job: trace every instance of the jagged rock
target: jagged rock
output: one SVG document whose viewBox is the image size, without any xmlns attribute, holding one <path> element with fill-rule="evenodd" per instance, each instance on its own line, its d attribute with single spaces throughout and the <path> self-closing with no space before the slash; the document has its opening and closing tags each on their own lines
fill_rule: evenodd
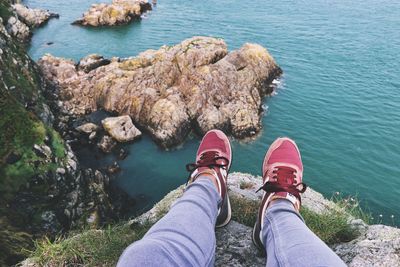
<svg viewBox="0 0 400 267">
<path fill-rule="evenodd" d="M 37 156 L 45 158 L 50 158 L 52 156 L 52 152 L 50 148 L 46 145 L 40 145 L 34 144 L 34 150 L 37 155 Z"/>
<path fill-rule="evenodd" d="M 11 16 L 8 20 L 6 27 L 8 33 L 17 38 L 20 42 L 25 42 L 29 40 L 31 36 L 31 33 L 29 27 L 18 19 L 17 17 L 13 16 Z"/>
<path fill-rule="evenodd" d="M 238 266 L 265 266 L 265 257 L 260 254 L 251 239 L 252 232 L 252 228 L 246 226 L 232 220 L 227 226 L 216 230 L 216 234 L 217 246 L 215 258 L 215 266 Z"/>
<path fill-rule="evenodd" d="M 135 127 L 131 119 L 128 115 L 124 115 L 126 116 L 113 117 L 107 118 L 101 121 L 104 128 L 113 138 L 119 142 L 126 142 L 131 141 L 141 136 L 141 132 Z"/>
<path fill-rule="evenodd" d="M 112 165 L 108 166 L 107 171 L 108 174 L 113 174 L 117 173 L 121 171 L 121 167 L 119 166 L 117 162 L 114 162 Z"/>
<path fill-rule="evenodd" d="M 96 124 L 92 123 L 88 122 L 90 123 L 86 123 L 77 127 L 76 128 L 77 131 L 88 134 L 90 135 L 92 132 L 96 132 L 99 128 Z"/>
<path fill-rule="evenodd" d="M 21 4 L 14 4 L 12 6 L 18 15 L 18 16 L 24 23 L 30 27 L 37 27 L 43 24 L 49 20 L 51 18 L 58 18 L 59 16 L 58 14 L 49 12 L 48 10 L 36 9 L 32 9 L 25 6 Z"/>
<path fill-rule="evenodd" d="M 111 137 L 107 135 L 104 135 L 98 144 L 98 147 L 105 153 L 110 153 L 112 150 L 116 145 L 116 144 L 115 140 Z"/>
<path fill-rule="evenodd" d="M 351 267 L 377 266 L 400 266 L 400 229 L 383 225 L 372 225 L 367 228 L 366 233 L 355 240 L 345 243 L 337 245 L 333 247 L 334 251 Z"/>
<path fill-rule="evenodd" d="M 158 143 L 165 147 L 170 147 L 181 143 L 192 129 L 203 133 L 212 128 L 219 128 L 231 133 L 236 137 L 240 138 L 253 135 L 261 129 L 261 110 L 262 98 L 273 91 L 272 81 L 282 72 L 265 48 L 255 44 L 246 44 L 238 50 L 229 53 L 223 40 L 209 37 L 194 37 L 172 47 L 163 46 L 158 50 L 148 50 L 135 57 L 124 59 L 113 58 L 110 64 L 95 69 L 87 73 L 77 71 L 73 61 L 46 55 L 39 60 L 39 64 L 45 76 L 59 86 L 61 99 L 66 110 L 78 115 L 101 108 L 107 111 L 130 115 L 134 122 L 148 131 Z"/>
<path fill-rule="evenodd" d="M 87 73 L 94 69 L 95 69 L 101 66 L 107 65 L 111 62 L 109 59 L 105 59 L 103 56 L 95 54 L 91 54 L 81 59 L 78 64 L 78 69 L 81 70 L 82 70 Z"/>
<path fill-rule="evenodd" d="M 83 17 L 72 23 L 87 26 L 95 26 L 93 27 L 108 25 L 106 26 L 111 26 L 123 24 L 127 24 L 134 19 L 140 18 L 141 14 L 147 11 L 152 9 L 151 4 L 146 0 L 113 0 L 112 4 L 106 4 L 102 3 L 98 4 L 93 4 L 89 10 L 83 14 Z"/>
</svg>

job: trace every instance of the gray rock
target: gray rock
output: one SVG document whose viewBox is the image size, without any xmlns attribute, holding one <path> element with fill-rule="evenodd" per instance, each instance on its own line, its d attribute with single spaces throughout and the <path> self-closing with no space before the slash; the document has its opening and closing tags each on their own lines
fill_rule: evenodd
<svg viewBox="0 0 400 267">
<path fill-rule="evenodd" d="M 31 33 L 29 27 L 14 16 L 11 16 L 8 21 L 6 26 L 7 32 L 11 35 L 15 37 L 20 41 L 22 42 L 26 42 L 30 39 Z"/>
<path fill-rule="evenodd" d="M 261 266 L 265 266 L 265 257 L 259 253 L 257 248 L 254 245 L 251 240 L 252 228 L 245 226 L 234 221 L 231 221 L 226 227 L 218 229 L 216 231 L 217 246 L 215 260 L 215 266 Z"/>
<path fill-rule="evenodd" d="M 119 142 L 126 142 L 131 141 L 141 136 L 141 132 L 135 127 L 130 117 L 131 116 L 125 115 L 126 116 L 113 117 L 107 118 L 101 121 L 104 128 L 113 138 Z"/>
<path fill-rule="evenodd" d="M 335 245 L 333 249 L 350 267 L 379 266 L 400 266 L 400 229 L 383 225 L 370 225 L 367 230 L 366 233 L 355 240 L 346 243 Z"/>
<path fill-rule="evenodd" d="M 52 13 L 47 10 L 37 9 L 32 9 L 25 6 L 21 4 L 14 4 L 12 6 L 18 15 L 19 18 L 26 24 L 30 27 L 37 27 L 43 24 L 49 20 L 49 19 L 54 17 L 58 18 L 59 16 L 58 14 Z"/>
<path fill-rule="evenodd" d="M 40 145 L 34 144 L 34 150 L 37 155 L 38 156 L 44 158 L 50 158 L 52 156 L 52 152 L 50 148 L 46 145 Z"/>
</svg>

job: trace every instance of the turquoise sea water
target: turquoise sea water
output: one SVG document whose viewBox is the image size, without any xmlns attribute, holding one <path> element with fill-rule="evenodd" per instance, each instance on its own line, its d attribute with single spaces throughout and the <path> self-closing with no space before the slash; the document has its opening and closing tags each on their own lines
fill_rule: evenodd
<svg viewBox="0 0 400 267">
<path fill-rule="evenodd" d="M 206 35 L 224 38 L 230 49 L 236 49 L 246 42 L 258 43 L 268 48 L 284 72 L 277 95 L 265 100 L 268 110 L 263 119 L 264 129 L 258 138 L 248 143 L 233 142 L 234 160 L 232 170 L 259 174 L 264 151 L 276 137 L 286 135 L 296 139 L 302 153 L 305 167 L 304 181 L 328 197 L 337 191 L 344 195 L 355 195 L 370 208 L 376 219 L 381 214 L 384 222 L 392 223 L 390 216 L 394 215 L 394 223 L 400 225 L 400 143 L 400 2 L 392 0 L 328 0 L 268 1 L 264 0 L 244 1 L 223 0 L 208 1 L 159 0 L 155 9 L 144 20 L 129 25 L 112 28 L 90 29 L 69 25 L 77 18 L 95 1 L 27 0 L 27 6 L 46 8 L 59 13 L 62 17 L 50 21 L 46 26 L 35 31 L 29 53 L 36 59 L 47 53 L 77 60 L 90 53 L 99 53 L 106 56 L 131 56 L 150 48 L 155 49 L 164 44 L 174 44 L 194 35 Z M 126 191 L 140 200 L 137 209 L 147 208 L 186 179 L 184 164 L 192 161 L 199 141 L 198 137 L 192 136 L 179 148 L 172 151 L 162 151 L 147 137 L 129 146 L 130 156 L 120 163 L 123 170 L 117 181 Z M 46 42 L 55 42 L 50 47 Z"/>
</svg>

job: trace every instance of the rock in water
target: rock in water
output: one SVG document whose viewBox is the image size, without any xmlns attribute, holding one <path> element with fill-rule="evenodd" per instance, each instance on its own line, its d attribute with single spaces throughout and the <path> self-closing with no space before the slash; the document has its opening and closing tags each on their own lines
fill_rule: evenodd
<svg viewBox="0 0 400 267">
<path fill-rule="evenodd" d="M 76 130 L 83 133 L 90 134 L 93 132 L 97 131 L 99 127 L 96 124 L 92 123 L 86 123 L 84 124 L 77 127 L 76 126 Z"/>
<path fill-rule="evenodd" d="M 107 135 L 104 135 L 98 144 L 98 148 L 102 150 L 105 153 L 110 153 L 116 145 L 116 143 L 113 138 Z"/>
<path fill-rule="evenodd" d="M 123 24 L 127 24 L 134 19 L 138 19 L 145 12 L 152 9 L 151 4 L 146 0 L 113 0 L 112 4 L 106 4 L 102 3 L 98 4 L 93 4 L 89 10 L 83 14 L 83 17 L 72 23 L 74 24 L 78 24 L 86 26 L 111 26 Z"/>
<path fill-rule="evenodd" d="M 165 147 L 170 147 L 181 143 L 192 129 L 202 133 L 214 128 L 218 128 L 239 138 L 247 137 L 256 134 L 261 128 L 261 110 L 262 98 L 273 91 L 272 80 L 281 74 L 281 70 L 267 50 L 258 44 L 246 44 L 238 50 L 229 53 L 224 40 L 207 37 L 192 37 L 173 47 L 164 46 L 157 50 L 148 50 L 135 57 L 125 59 L 113 58 L 110 64 L 96 68 L 88 73 L 77 71 L 73 61 L 46 55 L 39 60 L 39 64 L 46 77 L 60 87 L 60 97 L 66 110 L 73 114 L 80 115 L 102 108 L 110 112 L 129 115 L 137 125 L 147 130 L 158 143 Z"/>
<path fill-rule="evenodd" d="M 102 124 L 104 128 L 113 138 L 119 142 L 126 142 L 131 141 L 140 136 L 141 136 L 141 132 L 135 127 L 131 119 L 128 115 L 123 116 L 108 118 L 102 120 Z"/>
</svg>

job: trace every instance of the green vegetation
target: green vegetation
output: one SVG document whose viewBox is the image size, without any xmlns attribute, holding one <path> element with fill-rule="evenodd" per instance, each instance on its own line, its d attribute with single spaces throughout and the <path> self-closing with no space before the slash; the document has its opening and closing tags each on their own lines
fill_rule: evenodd
<svg viewBox="0 0 400 267">
<path fill-rule="evenodd" d="M 3 24 L 5 25 L 10 17 L 12 16 L 12 13 L 9 2 L 4 0 L 0 0 L 0 16 L 3 20 Z"/>
<path fill-rule="evenodd" d="M 134 241 L 142 238 L 151 225 L 146 224 L 135 224 L 130 226 L 129 224 L 110 226 L 103 230 L 87 230 L 77 235 L 70 234 L 70 238 L 59 238 L 54 241 L 46 239 L 35 242 L 36 250 L 32 253 L 32 259 L 41 266 L 115 266 L 118 259 L 124 249 Z"/>
<path fill-rule="evenodd" d="M 340 242 L 346 242 L 352 240 L 358 236 L 358 233 L 348 224 L 349 214 L 346 209 L 329 209 L 321 214 L 314 212 L 302 206 L 301 213 L 308 227 L 327 244 L 332 244 Z M 259 206 L 259 201 L 250 200 L 234 196 L 230 197 L 232 208 L 232 219 L 250 227 L 254 227 Z M 359 210 L 360 214 L 363 214 L 361 210 Z"/>
</svg>

